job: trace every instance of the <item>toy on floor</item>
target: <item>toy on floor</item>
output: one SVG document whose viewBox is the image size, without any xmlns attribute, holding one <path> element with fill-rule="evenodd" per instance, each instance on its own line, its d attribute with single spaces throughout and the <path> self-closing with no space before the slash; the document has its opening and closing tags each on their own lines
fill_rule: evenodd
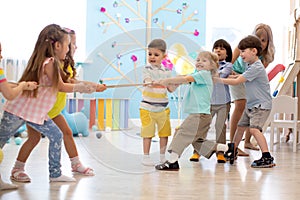
<svg viewBox="0 0 300 200">
<path fill-rule="evenodd" d="M 98 129 L 97 125 L 93 125 L 92 127 L 92 131 L 97 131 Z"/>
<path fill-rule="evenodd" d="M 73 136 L 78 136 L 78 134 L 81 134 L 85 137 L 89 135 L 88 126 L 88 120 L 84 113 L 80 112 L 71 113 L 71 114 L 66 111 L 66 109 L 65 108 L 62 112 L 62 114 L 65 118 L 73 133 Z"/>
<path fill-rule="evenodd" d="M 14 135 L 14 137 L 18 137 L 21 136 L 22 133 L 27 130 L 26 124 L 23 124 L 17 131 Z"/>
<path fill-rule="evenodd" d="M 22 142 L 22 138 L 20 137 L 16 137 L 14 140 L 16 145 L 20 145 Z"/>
<path fill-rule="evenodd" d="M 106 127 L 105 131 L 108 132 L 110 132 L 112 130 L 111 127 Z"/>
<path fill-rule="evenodd" d="M 23 138 L 27 138 L 28 136 L 28 135 L 27 131 L 24 131 L 19 135 Z"/>
<path fill-rule="evenodd" d="M 96 132 L 96 136 L 99 140 L 102 136 L 102 132 Z"/>
<path fill-rule="evenodd" d="M 3 156 L 3 152 L 1 148 L 0 149 L 0 163 L 2 163 L 4 155 Z"/>
</svg>

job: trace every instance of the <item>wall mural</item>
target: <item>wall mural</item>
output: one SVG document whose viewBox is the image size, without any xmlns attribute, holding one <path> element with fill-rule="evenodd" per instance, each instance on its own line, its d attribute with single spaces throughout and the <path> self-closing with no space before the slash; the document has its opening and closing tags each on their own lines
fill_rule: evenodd
<svg viewBox="0 0 300 200">
<path fill-rule="evenodd" d="M 140 0 L 130 1 L 123 0 L 113 1 L 105 1 L 89 0 L 87 3 L 87 23 L 86 40 L 87 58 L 82 65 L 84 73 L 84 79 L 88 79 L 95 82 L 103 81 L 106 85 L 115 84 L 133 84 L 142 82 L 141 71 L 146 63 L 146 48 L 148 43 L 155 38 L 162 38 L 167 42 L 168 48 L 168 57 L 164 62 L 165 67 L 172 68 L 174 75 L 179 74 L 187 74 L 193 72 L 194 68 L 193 64 L 198 52 L 205 43 L 205 22 L 206 0 L 192 1 L 178 1 L 173 0 L 161 1 Z M 97 93 L 83 96 L 89 97 L 104 98 L 128 98 L 130 101 L 129 118 L 139 118 L 138 106 L 141 99 L 141 89 L 138 85 L 134 87 L 120 88 L 109 89 L 102 93 Z M 182 86 L 170 95 L 171 118 L 182 118 L 180 106 L 183 98 L 186 86 Z M 85 112 L 89 112 L 89 106 L 85 105 Z"/>
</svg>

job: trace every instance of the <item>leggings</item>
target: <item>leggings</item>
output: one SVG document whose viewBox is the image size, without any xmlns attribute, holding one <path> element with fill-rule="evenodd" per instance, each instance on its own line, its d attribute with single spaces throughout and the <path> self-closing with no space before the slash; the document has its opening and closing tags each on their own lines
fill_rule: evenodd
<svg viewBox="0 0 300 200">
<path fill-rule="evenodd" d="M 44 121 L 44 124 L 41 125 L 30 122 L 28 122 L 21 118 L 13 114 L 4 111 L 0 126 L 0 148 L 4 148 L 3 147 L 11 136 L 23 125 L 26 124 L 39 132 L 49 138 L 49 143 L 49 170 L 50 178 L 56 178 L 61 176 L 61 162 L 60 164 L 61 156 L 61 152 L 62 134 L 61 130 L 57 127 L 55 123 L 51 120 Z"/>
</svg>

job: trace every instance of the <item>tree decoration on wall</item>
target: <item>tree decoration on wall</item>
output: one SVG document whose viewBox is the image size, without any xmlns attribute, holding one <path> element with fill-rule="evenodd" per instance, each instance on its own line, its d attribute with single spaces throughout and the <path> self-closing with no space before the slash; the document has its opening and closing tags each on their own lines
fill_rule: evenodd
<svg viewBox="0 0 300 200">
<path fill-rule="evenodd" d="M 85 76 L 94 77 L 97 81 L 100 79 L 106 81 L 106 84 L 127 83 L 141 83 L 141 69 L 146 64 L 147 46 L 152 39 L 157 38 L 162 38 L 167 42 L 168 48 L 168 57 L 163 62 L 165 68 L 174 69 L 174 74 L 191 72 L 194 68 L 192 63 L 194 58 L 189 55 L 197 54 L 205 42 L 205 0 L 197 1 L 178 1 L 172 0 L 160 1 L 140 0 L 132 1 L 120 0 L 99 2 L 95 0 L 93 4 L 98 9 L 92 8 L 98 13 L 91 13 L 92 17 L 88 19 L 88 32 L 92 31 L 91 37 L 87 38 L 87 48 L 93 50 L 87 59 L 90 67 L 85 67 Z M 127 91 L 125 95 L 124 89 L 122 91 L 100 94 L 96 95 L 113 95 L 119 97 L 123 95 L 129 96 Z M 138 92 L 136 98 L 141 98 L 140 87 L 132 88 L 131 96 Z M 96 75 L 95 71 L 101 73 Z"/>
<path fill-rule="evenodd" d="M 111 2 L 112 6 L 108 5 L 101 5 L 99 10 L 100 12 L 100 21 L 98 24 L 103 34 L 106 34 L 109 29 L 114 25 L 123 33 L 131 39 L 130 43 L 122 44 L 117 40 L 113 41 L 111 47 L 116 49 L 116 46 L 123 46 L 123 48 L 115 54 L 119 56 L 117 62 L 122 63 L 120 61 L 123 53 L 128 51 L 129 48 L 136 48 L 145 49 L 147 44 L 151 41 L 152 37 L 151 28 L 160 29 L 162 38 L 166 40 L 173 34 L 178 33 L 188 34 L 199 38 L 200 33 L 197 27 L 198 24 L 192 22 L 199 22 L 198 9 L 191 9 L 189 2 L 173 3 L 177 1 L 170 0 L 153 10 L 153 1 L 135 1 L 135 6 L 123 0 Z M 143 24 L 138 24 L 138 26 L 146 27 L 145 32 L 146 41 L 144 42 L 137 39 L 136 35 L 131 34 L 127 29 L 129 25 L 135 25 L 134 23 L 138 21 Z M 132 60 L 133 68 L 136 69 L 137 59 L 137 55 L 133 55 L 129 58 Z M 181 29 L 186 23 L 190 23 L 189 30 L 185 30 Z M 117 67 L 112 66 L 119 74 L 121 69 L 117 63 Z M 175 62 L 169 59 L 163 63 L 169 62 L 168 67 L 170 67 L 170 63 Z M 111 63 L 110 59 L 103 58 L 101 59 L 107 60 L 107 64 Z M 124 61 L 128 68 L 131 62 Z M 99 54 L 100 57 L 105 56 L 104 54 Z M 132 82 L 139 81 L 137 80 L 132 80 Z M 173 23 L 176 17 L 176 23 Z M 145 59 L 146 55 L 142 57 Z M 142 6 L 145 9 L 141 9 Z M 180 53 L 179 51 L 174 53 Z M 125 56 L 124 59 L 128 59 Z"/>
</svg>

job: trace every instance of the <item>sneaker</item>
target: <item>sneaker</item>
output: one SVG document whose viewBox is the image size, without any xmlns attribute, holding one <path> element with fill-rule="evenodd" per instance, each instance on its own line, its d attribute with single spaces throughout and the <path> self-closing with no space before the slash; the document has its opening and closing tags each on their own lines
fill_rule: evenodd
<svg viewBox="0 0 300 200">
<path fill-rule="evenodd" d="M 216 154 L 217 158 L 217 162 L 220 163 L 226 163 L 226 159 L 224 155 L 224 152 L 217 152 Z"/>
<path fill-rule="evenodd" d="M 151 159 L 150 157 L 143 157 L 142 164 L 146 166 L 155 166 L 155 164 Z"/>
<path fill-rule="evenodd" d="M 50 178 L 50 182 L 76 182 L 76 178 L 75 180 L 74 178 L 63 175 L 60 176 L 56 178 Z"/>
<path fill-rule="evenodd" d="M 189 160 L 192 162 L 199 162 L 200 155 L 196 152 L 195 153 L 194 152 L 192 156 L 191 156 Z"/>
<path fill-rule="evenodd" d="M 269 158 L 263 157 L 258 160 L 253 161 L 253 163 L 251 165 L 252 168 L 271 168 L 277 165 L 273 162 L 274 158 L 272 157 Z"/>
<path fill-rule="evenodd" d="M 1 174 L 0 177 L 0 191 L 3 190 L 11 190 L 19 188 L 18 187 L 18 186 L 14 184 L 8 183 L 3 182 L 2 177 L 1 179 Z"/>
<path fill-rule="evenodd" d="M 173 171 L 177 171 L 179 170 L 179 166 L 178 161 L 174 162 L 175 163 L 171 163 L 168 161 L 164 162 L 163 164 L 159 164 L 154 167 L 158 170 Z"/>
<path fill-rule="evenodd" d="M 234 160 L 237 159 L 237 150 L 234 146 L 236 145 L 233 143 L 228 143 L 228 151 L 226 151 L 224 157 L 228 160 L 229 160 L 231 165 L 234 164 Z"/>
</svg>

